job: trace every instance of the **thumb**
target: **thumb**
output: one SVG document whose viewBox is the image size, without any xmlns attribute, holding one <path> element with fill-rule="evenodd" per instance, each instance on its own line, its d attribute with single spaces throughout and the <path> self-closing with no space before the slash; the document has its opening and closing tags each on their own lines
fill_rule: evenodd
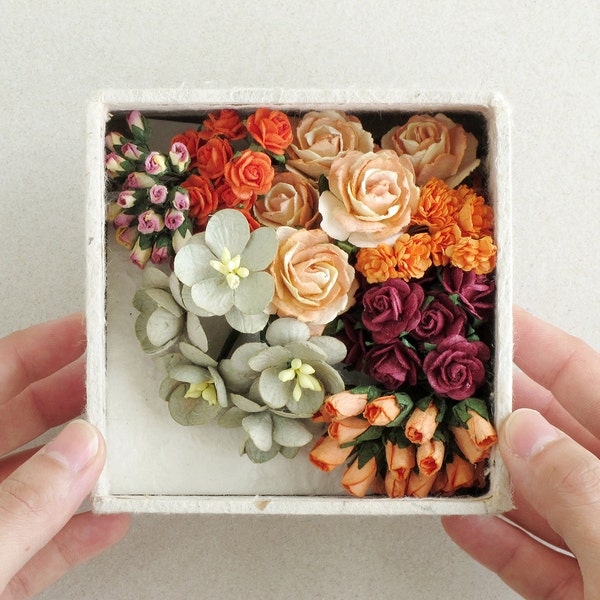
<svg viewBox="0 0 600 600">
<path fill-rule="evenodd" d="M 500 446 L 504 460 L 511 475 L 513 485 L 562 538 L 577 557 L 587 584 L 595 580 L 600 592 L 600 583 L 597 571 L 597 558 L 600 554 L 600 522 L 597 517 L 600 510 L 600 460 L 547 421 L 536 411 L 529 409 L 519 409 L 509 416 L 500 432 Z"/>
</svg>

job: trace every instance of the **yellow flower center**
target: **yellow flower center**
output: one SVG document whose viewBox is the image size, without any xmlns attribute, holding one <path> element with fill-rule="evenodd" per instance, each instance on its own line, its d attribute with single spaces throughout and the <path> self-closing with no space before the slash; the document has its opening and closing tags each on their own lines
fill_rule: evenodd
<svg viewBox="0 0 600 600">
<path fill-rule="evenodd" d="M 240 266 L 241 262 L 241 255 L 231 256 L 231 253 L 228 248 L 224 248 L 222 253 L 221 260 L 210 260 L 210 266 L 225 276 L 226 282 L 232 290 L 238 288 L 241 278 L 246 278 L 249 274 L 249 270 L 245 267 Z"/>
<path fill-rule="evenodd" d="M 303 388 L 315 391 L 322 391 L 321 383 L 313 376 L 315 370 L 311 365 L 304 363 L 298 358 L 294 358 L 290 363 L 290 367 L 281 371 L 278 376 L 282 382 L 295 381 L 294 389 L 292 393 L 294 400 L 298 402 L 301 398 Z"/>
<path fill-rule="evenodd" d="M 187 391 L 184 396 L 186 398 L 198 398 L 202 397 L 208 404 L 214 406 L 218 404 L 216 390 L 213 378 L 207 381 L 199 383 L 191 383 Z"/>
</svg>

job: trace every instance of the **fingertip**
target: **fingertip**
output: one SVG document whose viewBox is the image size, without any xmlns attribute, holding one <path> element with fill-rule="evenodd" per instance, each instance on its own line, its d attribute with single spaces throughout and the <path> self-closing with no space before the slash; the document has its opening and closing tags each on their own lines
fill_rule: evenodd
<svg viewBox="0 0 600 600">
<path fill-rule="evenodd" d="M 514 455 L 522 459 L 528 460 L 538 454 L 550 443 L 563 437 L 563 433 L 548 422 L 538 411 L 528 408 L 520 408 L 511 413 L 507 418 L 501 428 L 500 442 L 502 446 Z"/>
</svg>

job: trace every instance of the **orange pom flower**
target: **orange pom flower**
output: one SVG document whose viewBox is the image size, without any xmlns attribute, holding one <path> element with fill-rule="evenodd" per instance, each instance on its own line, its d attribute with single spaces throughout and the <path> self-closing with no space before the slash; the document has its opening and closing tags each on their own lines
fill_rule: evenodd
<svg viewBox="0 0 600 600">
<path fill-rule="evenodd" d="M 381 244 L 374 248 L 361 248 L 357 255 L 357 262 L 354 268 L 366 277 L 368 283 L 375 283 L 384 282 L 391 278 L 397 278 L 399 275 L 396 269 L 397 263 L 395 252 L 392 247 L 386 244 Z"/>
<path fill-rule="evenodd" d="M 449 258 L 452 265 L 466 271 L 474 270 L 476 274 L 487 274 L 495 269 L 497 248 L 490 236 L 485 236 L 479 239 L 468 237 L 462 237 L 457 244 L 451 246 L 446 249 L 446 253 Z"/>
<path fill-rule="evenodd" d="M 428 226 L 431 232 L 439 230 L 455 222 L 457 214 L 460 208 L 461 204 L 454 191 L 450 188 L 441 180 L 433 178 L 420 188 L 420 201 L 416 212 L 412 219 L 412 223 Z"/>
<path fill-rule="evenodd" d="M 430 246 L 431 252 L 431 257 L 432 261 L 435 266 L 445 266 L 450 263 L 450 259 L 446 252 L 447 248 L 458 243 L 462 236 L 460 227 L 455 224 L 451 224 L 446 227 L 436 231 L 431 234 L 431 242 Z"/>
<path fill-rule="evenodd" d="M 236 196 L 242 199 L 247 199 L 256 194 L 260 195 L 265 193 L 270 189 L 275 173 L 271 163 L 269 156 L 261 152 L 255 152 L 251 150 L 245 150 L 236 158 L 234 158 L 225 165 L 224 173 L 225 179 Z"/>
<path fill-rule="evenodd" d="M 465 186 L 460 186 L 455 192 L 462 205 L 456 216 L 458 225 L 466 236 L 478 238 L 485 236 L 491 236 L 493 231 L 493 211 L 492 207 L 486 204 L 484 198 L 474 193 L 472 189 Z"/>
<path fill-rule="evenodd" d="M 278 110 L 271 110 L 267 108 L 259 108 L 255 113 L 249 116 L 246 122 L 246 127 L 251 136 L 265 149 L 277 155 L 282 155 L 293 140 L 292 128 L 288 117 L 282 112 Z"/>
<path fill-rule="evenodd" d="M 411 236 L 407 232 L 398 238 L 394 245 L 394 250 L 397 262 L 397 269 L 399 276 L 406 281 L 415 278 L 421 278 L 427 270 L 432 264 L 430 245 L 431 245 L 431 238 L 429 234 L 425 233 L 421 233 Z"/>
<path fill-rule="evenodd" d="M 207 119 L 203 123 L 203 128 L 198 134 L 199 138 L 203 140 L 208 140 L 216 136 L 222 136 L 230 140 L 237 140 L 246 137 L 246 130 L 236 110 L 232 109 L 223 109 L 209 114 Z"/>
<path fill-rule="evenodd" d="M 210 138 L 197 152 L 197 167 L 200 174 L 210 179 L 217 179 L 223 175 L 226 163 L 233 157 L 233 150 L 228 140 L 220 137 Z"/>
</svg>

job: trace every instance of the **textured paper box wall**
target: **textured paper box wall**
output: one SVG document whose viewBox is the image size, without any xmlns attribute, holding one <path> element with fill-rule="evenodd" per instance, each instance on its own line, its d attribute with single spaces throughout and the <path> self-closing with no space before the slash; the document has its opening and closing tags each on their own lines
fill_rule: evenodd
<svg viewBox="0 0 600 600">
<path fill-rule="evenodd" d="M 433 112 L 456 111 L 483 116 L 488 140 L 487 163 L 489 198 L 495 213 L 495 238 L 498 246 L 494 408 L 494 419 L 497 426 L 512 409 L 512 313 L 510 215 L 509 112 L 503 100 L 492 94 L 430 93 L 425 94 L 390 91 L 246 90 L 190 90 L 106 91 L 90 104 L 88 142 L 89 197 L 88 202 L 88 295 L 87 302 L 88 356 L 87 379 L 89 420 L 101 430 L 107 442 L 107 463 L 91 498 L 96 512 L 141 512 L 303 514 L 470 514 L 503 512 L 511 507 L 508 476 L 495 448 L 490 459 L 490 489 L 485 495 L 475 498 L 431 498 L 423 499 L 355 498 L 345 495 L 339 483 L 342 473 L 322 473 L 301 458 L 308 453 L 308 447 L 292 462 L 280 456 L 264 465 L 255 465 L 237 452 L 241 432 L 210 425 L 184 428 L 171 420 L 165 402 L 157 396 L 158 386 L 164 375 L 151 358 L 142 354 L 132 328 L 137 314 L 130 303 L 142 273 L 129 263 L 127 253 L 115 245 L 111 230 L 106 234 L 105 219 L 104 137 L 106 124 L 112 113 L 133 110 L 183 117 L 195 113 L 229 107 L 252 110 L 262 105 L 287 110 L 337 108 L 347 112 L 360 111 Z"/>
</svg>

